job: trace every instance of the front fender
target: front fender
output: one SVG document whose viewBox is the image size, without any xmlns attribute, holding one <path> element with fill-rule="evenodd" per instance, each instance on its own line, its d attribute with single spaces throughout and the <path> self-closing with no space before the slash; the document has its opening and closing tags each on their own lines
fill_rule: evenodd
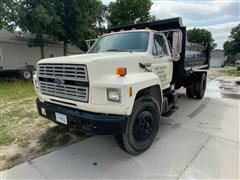
<svg viewBox="0 0 240 180">
<path fill-rule="evenodd" d="M 161 88 L 159 77 L 155 74 L 151 72 L 145 72 L 143 73 L 130 73 L 123 77 L 119 76 L 107 75 L 100 78 L 96 81 L 93 84 L 91 88 L 94 92 L 96 89 L 100 89 L 98 91 L 102 90 L 102 92 L 106 92 L 106 88 L 118 88 L 122 90 L 123 98 L 122 104 L 112 103 L 112 105 L 118 105 L 125 106 L 125 112 L 126 116 L 131 114 L 134 103 L 137 93 L 141 90 L 152 86 L 157 85 Z M 96 93 L 92 92 L 92 103 L 99 103 L 105 99 L 107 98 L 105 97 L 100 97 L 104 99 L 99 99 L 100 96 L 95 96 Z M 129 87 L 132 87 L 132 96 L 129 96 Z M 104 103 L 110 103 L 108 102 L 104 101 L 106 102 Z"/>
</svg>

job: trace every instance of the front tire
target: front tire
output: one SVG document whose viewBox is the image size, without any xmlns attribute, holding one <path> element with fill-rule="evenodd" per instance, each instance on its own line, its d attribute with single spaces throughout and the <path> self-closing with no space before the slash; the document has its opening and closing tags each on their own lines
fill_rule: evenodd
<svg viewBox="0 0 240 180">
<path fill-rule="evenodd" d="M 125 132 L 121 135 L 114 136 L 117 142 L 122 149 L 128 153 L 133 155 L 137 155 L 143 152 L 149 148 L 153 142 L 158 132 L 159 127 L 160 115 L 160 108 L 158 103 L 155 99 L 150 96 L 143 96 L 136 100 L 134 104 L 133 110 L 128 120 L 127 126 Z"/>
</svg>

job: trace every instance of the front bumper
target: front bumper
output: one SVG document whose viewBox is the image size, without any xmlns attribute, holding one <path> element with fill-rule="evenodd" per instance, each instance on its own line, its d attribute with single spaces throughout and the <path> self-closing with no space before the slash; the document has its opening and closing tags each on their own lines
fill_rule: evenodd
<svg viewBox="0 0 240 180">
<path fill-rule="evenodd" d="M 56 121 L 55 112 L 57 112 L 63 114 L 67 116 L 67 120 L 68 122 L 66 126 L 68 126 L 72 128 L 75 128 L 87 133 L 96 134 L 106 135 L 107 134 L 122 134 L 125 130 L 128 118 L 128 116 L 124 115 L 115 115 L 105 114 L 95 113 L 79 110 L 80 109 L 71 108 L 46 102 L 42 102 L 38 99 L 36 99 L 36 102 L 39 115 L 48 119 L 49 119 L 58 124 L 65 125 Z M 42 111 L 42 108 L 44 108 L 46 113 L 45 115 Z"/>
</svg>

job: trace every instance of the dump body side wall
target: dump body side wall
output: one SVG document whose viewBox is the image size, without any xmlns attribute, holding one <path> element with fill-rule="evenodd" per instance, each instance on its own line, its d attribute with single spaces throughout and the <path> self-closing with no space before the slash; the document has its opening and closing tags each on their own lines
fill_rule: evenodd
<svg viewBox="0 0 240 180">
<path fill-rule="evenodd" d="M 199 44 L 193 43 L 189 43 L 187 39 L 187 34 L 186 27 L 180 27 L 179 29 L 181 30 L 183 35 L 182 40 L 183 38 L 182 45 L 182 51 L 180 54 L 180 60 L 176 62 L 173 62 L 173 76 L 172 83 L 176 84 L 175 85 L 175 88 L 178 89 L 183 86 L 185 85 L 186 79 L 186 78 L 191 71 L 195 70 L 204 69 L 208 69 L 209 67 L 209 63 L 210 59 L 209 54 L 209 48 L 206 44 L 206 46 Z"/>
</svg>

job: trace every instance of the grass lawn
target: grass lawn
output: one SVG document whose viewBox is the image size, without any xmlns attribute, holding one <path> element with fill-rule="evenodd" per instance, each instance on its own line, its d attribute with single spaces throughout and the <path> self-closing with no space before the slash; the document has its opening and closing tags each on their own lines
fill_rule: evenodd
<svg viewBox="0 0 240 180">
<path fill-rule="evenodd" d="M 6 169 L 18 164 L 35 158 L 39 156 L 47 153 L 67 145 L 74 143 L 83 139 L 87 137 L 87 136 L 80 132 L 69 129 L 62 126 L 59 126 L 46 119 L 40 117 L 37 113 L 35 102 L 35 93 L 32 81 L 23 81 L 11 79 L 7 81 L 5 80 L 0 80 L 0 170 Z"/>
<path fill-rule="evenodd" d="M 223 72 L 230 76 L 240 76 L 240 69 L 238 72 L 237 67 L 238 66 L 227 66 L 226 69 L 222 70 L 222 72 Z"/>
</svg>

